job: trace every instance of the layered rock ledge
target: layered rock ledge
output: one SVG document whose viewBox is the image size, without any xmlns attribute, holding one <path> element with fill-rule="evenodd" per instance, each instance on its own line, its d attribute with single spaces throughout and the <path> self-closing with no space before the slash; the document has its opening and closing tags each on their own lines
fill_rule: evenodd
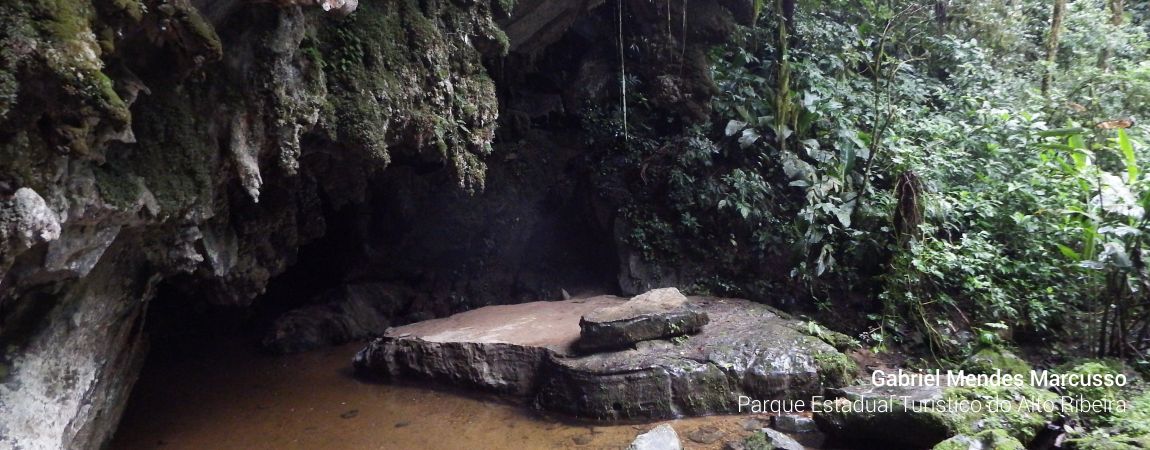
<svg viewBox="0 0 1150 450">
<path fill-rule="evenodd" d="M 768 307 L 745 300 L 704 297 L 689 297 L 687 306 L 710 316 L 710 323 L 697 334 L 672 340 L 642 341 L 633 349 L 585 355 L 577 355 L 574 346 L 580 335 L 579 318 L 597 309 L 621 304 L 626 300 L 609 295 L 582 299 L 486 307 L 448 317 L 390 329 L 384 336 L 369 343 L 355 358 L 356 373 L 392 380 L 423 380 L 530 398 L 541 408 L 578 417 L 600 420 L 647 419 L 736 412 L 740 394 L 760 400 L 807 399 L 828 387 L 841 385 L 852 377 L 856 368 L 851 360 L 820 339 L 804 334 L 794 321 L 784 319 Z"/>
<path fill-rule="evenodd" d="M 621 304 L 608 306 L 591 312 L 580 319 L 581 336 L 576 345 L 581 352 L 588 353 L 603 350 L 615 350 L 631 348 L 641 341 L 682 336 L 699 332 L 709 321 L 707 314 L 687 307 L 687 298 L 675 288 L 664 288 L 652 290 L 637 296 Z"/>
</svg>

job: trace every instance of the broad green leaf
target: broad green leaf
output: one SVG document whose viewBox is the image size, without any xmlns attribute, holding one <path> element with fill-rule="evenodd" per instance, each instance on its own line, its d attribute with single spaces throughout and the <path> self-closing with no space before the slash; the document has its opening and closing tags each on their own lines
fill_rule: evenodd
<svg viewBox="0 0 1150 450">
<path fill-rule="evenodd" d="M 1077 133 L 1069 135 L 1068 144 L 1072 147 L 1076 149 L 1080 149 L 1084 150 L 1088 148 L 1087 147 L 1084 140 L 1082 135 Z"/>
<path fill-rule="evenodd" d="M 1074 148 L 1068 145 L 1059 143 L 1041 143 L 1037 145 L 1041 148 L 1043 148 L 1071 152 L 1075 150 Z"/>
<path fill-rule="evenodd" d="M 1137 179 L 1139 172 L 1137 161 L 1132 143 L 1128 135 L 1124 129 L 1118 129 L 1118 139 L 1119 147 L 1122 153 L 1124 161 L 1126 165 L 1129 183 L 1133 183 Z"/>
<path fill-rule="evenodd" d="M 1062 255 L 1069 259 L 1073 261 L 1077 261 L 1081 259 L 1081 255 L 1079 253 L 1067 246 L 1062 244 L 1056 244 Z"/>
<path fill-rule="evenodd" d="M 1037 134 L 1042 137 L 1062 137 L 1080 134 L 1089 131 L 1085 128 L 1079 127 L 1070 127 L 1066 128 L 1061 128 L 1041 131 Z"/>
</svg>

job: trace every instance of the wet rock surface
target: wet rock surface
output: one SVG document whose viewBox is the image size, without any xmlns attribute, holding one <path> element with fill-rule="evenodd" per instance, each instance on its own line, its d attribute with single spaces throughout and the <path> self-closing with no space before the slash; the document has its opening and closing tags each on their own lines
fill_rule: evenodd
<svg viewBox="0 0 1150 450">
<path fill-rule="evenodd" d="M 722 430 L 714 426 L 704 426 L 694 429 L 686 435 L 693 442 L 706 445 L 712 444 L 723 438 L 725 434 Z"/>
<path fill-rule="evenodd" d="M 664 424 L 638 436 L 627 449 L 630 450 L 680 450 L 682 446 L 678 436 L 674 429 L 670 425 Z"/>
<path fill-rule="evenodd" d="M 357 354 L 354 362 L 358 373 L 389 379 L 407 379 L 428 380 L 510 394 L 527 395 L 533 392 L 537 384 L 537 378 L 550 355 L 573 355 L 572 345 L 579 336 L 578 317 L 590 311 L 617 303 L 615 297 L 595 297 L 558 302 L 535 302 L 516 305 L 489 306 L 451 316 L 389 329 L 382 338 L 375 340 Z"/>
<path fill-rule="evenodd" d="M 909 410 L 911 405 L 923 405 L 943 399 L 944 389 L 936 386 L 890 386 L 878 387 L 871 385 L 846 387 L 838 391 L 841 411 L 816 414 L 815 418 L 821 430 L 843 441 L 863 442 L 909 448 L 928 448 L 956 434 L 957 424 L 951 418 L 928 411 L 917 412 Z M 897 402 L 890 399 L 906 399 Z M 853 406 L 845 402 L 856 402 Z"/>
<path fill-rule="evenodd" d="M 753 436 L 747 440 L 747 446 L 748 450 L 804 450 L 804 446 L 789 436 L 777 431 L 766 428 L 762 430 L 762 435 L 757 435 Z"/>
<path fill-rule="evenodd" d="M 681 336 L 698 333 L 709 321 L 707 313 L 687 308 L 687 299 L 675 288 L 663 288 L 653 290 L 635 297 L 622 304 L 605 307 L 591 312 L 580 319 L 581 334 L 577 346 L 581 352 L 588 353 L 603 350 L 615 350 L 629 348 L 642 341 Z"/>
<path fill-rule="evenodd" d="M 838 368 L 825 362 L 845 358 L 826 343 L 794 330 L 794 322 L 782 319 L 768 307 L 744 300 L 697 297 L 688 298 L 686 306 L 707 313 L 712 321 L 699 333 L 676 342 L 661 340 L 643 341 L 635 349 L 578 356 L 572 349 L 579 336 L 578 318 L 601 307 L 621 305 L 625 300 L 614 296 L 487 307 L 448 317 L 390 329 L 385 336 L 372 342 L 354 358 L 358 374 L 393 379 L 429 380 L 530 397 L 539 407 L 573 416 L 599 420 L 644 419 L 736 412 L 739 394 L 758 399 L 802 398 L 822 393 L 826 385 L 840 379 L 825 374 Z"/>
<path fill-rule="evenodd" d="M 797 415 L 780 415 L 773 418 L 773 424 L 775 428 L 781 431 L 789 433 L 807 433 L 817 431 L 817 425 L 814 420 L 808 417 Z"/>
<path fill-rule="evenodd" d="M 988 430 L 973 436 L 961 435 L 955 436 L 944 441 L 933 447 L 933 450 L 1021 450 L 1026 448 L 1023 444 L 1002 430 Z"/>
<path fill-rule="evenodd" d="M 384 283 L 360 283 L 341 286 L 321 295 L 319 303 L 290 311 L 277 319 L 262 340 L 263 348 L 273 353 L 292 353 L 316 349 L 381 335 L 386 331 L 397 311 L 409 303 L 413 295 L 402 288 Z"/>
<path fill-rule="evenodd" d="M 870 384 L 832 389 L 831 393 L 838 397 L 834 408 L 824 408 L 813 415 L 819 429 L 837 444 L 856 446 L 875 446 L 883 448 L 930 448 L 958 435 L 976 436 L 985 431 L 998 429 L 1009 430 L 1008 436 L 1020 442 L 1030 442 L 1045 423 L 1045 419 L 1040 412 L 1019 407 L 1020 402 L 1041 402 L 1054 400 L 1057 396 L 1051 392 L 1029 386 L 1019 387 L 969 387 L 947 386 L 943 378 L 940 386 L 906 385 L 878 387 Z M 995 413 L 979 412 L 957 407 L 961 402 L 973 400 L 1003 399 L 1012 403 L 1012 411 Z"/>
</svg>

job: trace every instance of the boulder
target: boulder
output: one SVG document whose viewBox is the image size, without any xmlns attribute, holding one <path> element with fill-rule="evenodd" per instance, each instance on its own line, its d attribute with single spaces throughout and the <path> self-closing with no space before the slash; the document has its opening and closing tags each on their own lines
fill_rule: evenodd
<svg viewBox="0 0 1150 450">
<path fill-rule="evenodd" d="M 674 429 L 669 424 L 663 424 L 645 433 L 638 435 L 627 450 L 681 450 L 682 446 L 678 436 Z"/>
<path fill-rule="evenodd" d="M 749 436 L 744 442 L 744 448 L 747 450 L 804 450 L 804 446 L 786 434 L 765 427 L 762 431 Z"/>
<path fill-rule="evenodd" d="M 580 351 L 589 352 L 630 348 L 642 341 L 674 337 L 697 333 L 710 321 L 706 313 L 686 308 L 687 300 L 676 288 L 663 288 L 649 291 L 634 297 L 623 304 L 613 305 L 595 310 L 580 319 L 581 337 L 577 344 Z"/>
<path fill-rule="evenodd" d="M 963 435 L 958 435 L 944 441 L 933 447 L 933 450 L 1023 450 L 1026 448 L 1023 444 L 1003 430 L 996 429 L 994 430 L 987 430 L 973 436 Z"/>
<path fill-rule="evenodd" d="M 880 387 L 869 384 L 830 390 L 838 397 L 833 407 L 822 406 L 815 410 L 814 417 L 820 428 L 831 440 L 840 444 L 901 448 L 930 448 L 959 434 L 973 436 L 986 430 L 997 429 L 1009 430 L 1010 436 L 1022 442 L 1030 442 L 1046 422 L 1039 408 L 1022 407 L 1022 402 L 1037 404 L 1058 399 L 1056 394 L 1029 386 L 1014 387 L 1000 386 L 969 387 L 947 386 L 943 374 L 943 382 L 938 385 L 905 385 Z M 1009 402 L 1010 411 L 988 412 L 990 402 Z M 980 401 L 982 412 L 973 412 L 968 408 L 957 407 L 961 402 Z"/>
<path fill-rule="evenodd" d="M 1020 374 L 1028 377 L 1030 373 L 1031 369 L 1028 363 L 1008 350 L 992 348 L 983 348 L 967 358 L 963 365 L 967 372 L 974 373 L 983 373 L 992 374 L 997 370 L 1003 373 L 1016 374 Z"/>
<path fill-rule="evenodd" d="M 355 365 L 359 374 L 390 379 L 428 380 L 531 398 L 538 407 L 572 416 L 598 420 L 653 419 L 737 412 L 740 394 L 759 400 L 806 399 L 847 382 L 856 370 L 852 361 L 819 339 L 797 331 L 795 323 L 781 318 L 767 306 L 744 300 L 692 296 L 685 306 L 708 314 L 712 321 L 705 329 L 678 342 L 658 340 L 640 342 L 634 349 L 580 356 L 572 349 L 580 335 L 579 318 L 603 307 L 625 304 L 625 300 L 611 295 L 591 298 L 485 307 L 444 318 L 389 329 L 382 338 L 374 340 L 356 356 Z"/>
<path fill-rule="evenodd" d="M 707 445 L 712 444 L 720 440 L 725 434 L 721 429 L 715 426 L 706 425 L 708 426 L 702 426 L 695 429 L 687 434 L 688 439 L 696 443 Z"/>
<path fill-rule="evenodd" d="M 277 318 L 261 342 L 264 349 L 279 354 L 301 352 L 382 335 L 398 312 L 409 304 L 414 295 L 402 287 L 381 283 L 358 283 L 340 286 L 320 295 L 317 303 L 292 310 Z"/>
<path fill-rule="evenodd" d="M 817 431 L 817 426 L 812 418 L 799 415 L 780 415 L 773 418 L 775 428 L 781 431 L 791 433 L 805 433 Z"/>
</svg>

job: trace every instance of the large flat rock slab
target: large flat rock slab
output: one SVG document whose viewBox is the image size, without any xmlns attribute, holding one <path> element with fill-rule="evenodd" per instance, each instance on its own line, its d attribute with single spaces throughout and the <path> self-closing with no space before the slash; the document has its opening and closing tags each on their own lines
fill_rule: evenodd
<svg viewBox="0 0 1150 450">
<path fill-rule="evenodd" d="M 573 355 L 573 344 L 580 338 L 579 318 L 597 309 L 618 304 L 619 299 L 610 295 L 590 298 L 483 307 L 444 318 L 430 320 L 388 329 L 382 338 L 375 339 L 355 357 L 355 367 L 359 373 L 389 379 L 427 380 L 509 394 L 526 395 L 533 393 L 538 384 L 536 380 L 549 355 Z"/>
<path fill-rule="evenodd" d="M 588 355 L 576 355 L 573 346 L 579 338 L 579 318 L 601 307 L 621 304 L 626 300 L 608 295 L 584 299 L 486 307 L 445 318 L 389 329 L 384 337 L 374 340 L 356 356 L 355 365 L 360 374 L 396 379 L 428 380 L 532 398 L 541 408 L 578 417 L 601 420 L 664 418 L 735 412 L 740 394 L 759 400 L 799 399 L 822 393 L 826 387 L 845 383 L 855 370 L 849 359 L 821 340 L 801 332 L 796 322 L 781 318 L 768 307 L 745 300 L 689 297 L 686 306 L 706 313 L 711 321 L 698 334 L 674 339 L 638 342 L 636 348 Z"/>
</svg>

